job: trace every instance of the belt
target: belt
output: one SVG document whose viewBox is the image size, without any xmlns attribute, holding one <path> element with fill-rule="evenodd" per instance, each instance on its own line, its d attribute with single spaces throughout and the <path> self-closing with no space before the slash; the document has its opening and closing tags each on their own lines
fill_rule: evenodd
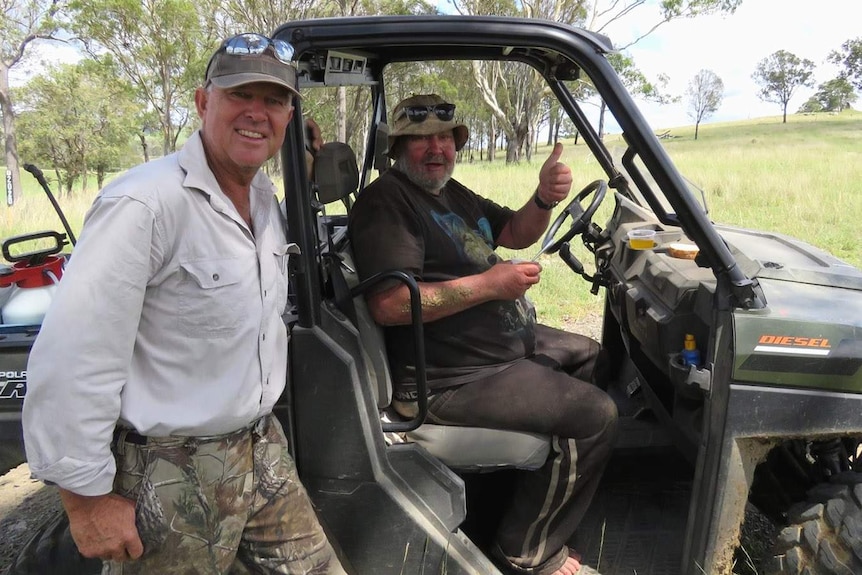
<svg viewBox="0 0 862 575">
<path fill-rule="evenodd" d="M 234 431 L 219 435 L 203 436 L 179 436 L 157 437 L 152 438 L 140 434 L 128 428 L 116 427 L 113 433 L 114 444 L 129 443 L 141 446 L 145 446 L 151 441 L 155 443 L 160 443 L 167 442 L 181 444 L 185 442 L 193 442 L 198 444 L 224 440 L 224 439 L 251 431 L 254 431 L 257 435 L 262 436 L 264 432 L 267 419 L 272 415 L 259 418 L 250 424 Z"/>
<path fill-rule="evenodd" d="M 120 443 L 125 442 L 143 446 L 147 445 L 147 437 L 125 428 L 119 428 L 119 427 L 114 430 L 113 436 L 115 443 Z"/>
</svg>

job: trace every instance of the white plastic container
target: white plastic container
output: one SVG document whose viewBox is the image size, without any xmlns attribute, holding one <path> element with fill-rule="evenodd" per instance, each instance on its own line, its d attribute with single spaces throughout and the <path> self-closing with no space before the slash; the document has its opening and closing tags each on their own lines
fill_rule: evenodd
<svg viewBox="0 0 862 575">
<path fill-rule="evenodd" d="M 40 325 L 49 307 L 57 288 L 56 284 L 33 288 L 21 288 L 13 285 L 13 293 L 2 309 L 2 322 L 6 325 Z"/>
</svg>

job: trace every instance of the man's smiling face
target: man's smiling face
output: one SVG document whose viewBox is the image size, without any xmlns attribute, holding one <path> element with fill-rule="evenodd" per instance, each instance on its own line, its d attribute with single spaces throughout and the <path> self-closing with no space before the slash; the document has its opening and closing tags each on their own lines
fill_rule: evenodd
<svg viewBox="0 0 862 575">
<path fill-rule="evenodd" d="M 286 128 L 293 114 L 293 96 L 286 88 L 270 83 L 254 83 L 226 89 L 211 86 L 197 91 L 195 97 L 197 109 L 202 121 L 202 135 L 208 159 L 214 172 L 248 177 L 253 176 L 262 165 L 278 151 L 284 139 Z"/>
</svg>

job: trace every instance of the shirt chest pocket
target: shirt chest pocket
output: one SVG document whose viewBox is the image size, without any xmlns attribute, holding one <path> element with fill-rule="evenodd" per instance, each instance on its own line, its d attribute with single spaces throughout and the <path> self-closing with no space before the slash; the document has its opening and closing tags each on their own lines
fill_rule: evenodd
<svg viewBox="0 0 862 575">
<path fill-rule="evenodd" d="M 243 318 L 245 308 L 248 304 L 248 295 L 244 292 L 242 279 L 243 273 L 236 258 L 229 259 L 201 260 L 180 263 L 182 277 L 180 281 L 178 303 L 178 321 L 181 332 L 191 337 L 200 338 L 227 335 L 237 331 Z"/>
</svg>

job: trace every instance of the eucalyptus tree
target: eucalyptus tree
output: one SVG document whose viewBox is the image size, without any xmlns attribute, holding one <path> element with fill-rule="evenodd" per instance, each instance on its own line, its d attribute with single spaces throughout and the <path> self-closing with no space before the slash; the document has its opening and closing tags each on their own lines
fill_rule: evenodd
<svg viewBox="0 0 862 575">
<path fill-rule="evenodd" d="M 13 203 L 20 196 L 21 188 L 18 148 L 16 136 L 15 116 L 9 83 L 9 71 L 22 61 L 29 46 L 35 41 L 41 39 L 56 39 L 59 28 L 58 18 L 63 8 L 63 3 L 58 0 L 0 0 L 0 112 L 3 118 L 3 133 L 6 169 L 11 179 L 12 194 L 9 200 Z"/>
<path fill-rule="evenodd" d="M 719 76 L 710 70 L 702 69 L 690 81 L 686 91 L 689 105 L 689 115 L 695 122 L 695 140 L 698 140 L 699 124 L 717 110 L 723 98 L 724 88 L 723 82 Z"/>
<path fill-rule="evenodd" d="M 819 85 L 816 93 L 810 97 L 808 101 L 800 107 L 799 112 L 804 113 L 829 112 L 840 112 L 851 107 L 852 103 L 856 101 L 858 97 L 855 92 L 854 87 L 846 78 L 838 77 L 823 83 Z"/>
<path fill-rule="evenodd" d="M 829 56 L 829 61 L 843 67 L 840 77 L 850 82 L 857 90 L 862 90 L 862 37 L 845 41 L 841 46 L 840 50 L 833 51 Z"/>
<path fill-rule="evenodd" d="M 81 180 L 86 193 L 89 173 L 96 172 L 98 187 L 102 186 L 107 171 L 118 168 L 130 148 L 136 129 L 138 107 L 134 101 L 132 87 L 112 77 L 109 70 L 90 60 L 84 60 L 75 65 L 67 64 L 49 68 L 45 73 L 34 78 L 17 91 L 23 110 L 20 116 L 21 129 L 26 131 L 29 137 L 22 144 L 22 153 L 31 163 L 46 163 L 53 169 L 63 190 L 69 195 L 76 181 Z"/>
<path fill-rule="evenodd" d="M 175 151 L 179 137 L 184 129 L 196 121 L 193 100 L 194 89 L 200 85 L 209 53 L 217 42 L 214 38 L 212 29 L 207 27 L 202 4 L 191 0 L 71 0 L 73 27 L 91 56 L 97 60 L 110 53 L 124 75 L 135 88 L 142 106 L 158 115 L 164 154 Z"/>
<path fill-rule="evenodd" d="M 759 61 L 752 77 L 760 87 L 759 98 L 765 101 L 782 105 L 783 123 L 787 122 L 787 108 L 790 100 L 800 86 L 813 86 L 813 77 L 814 63 L 810 60 L 801 58 L 785 50 L 780 50 Z"/>
</svg>

